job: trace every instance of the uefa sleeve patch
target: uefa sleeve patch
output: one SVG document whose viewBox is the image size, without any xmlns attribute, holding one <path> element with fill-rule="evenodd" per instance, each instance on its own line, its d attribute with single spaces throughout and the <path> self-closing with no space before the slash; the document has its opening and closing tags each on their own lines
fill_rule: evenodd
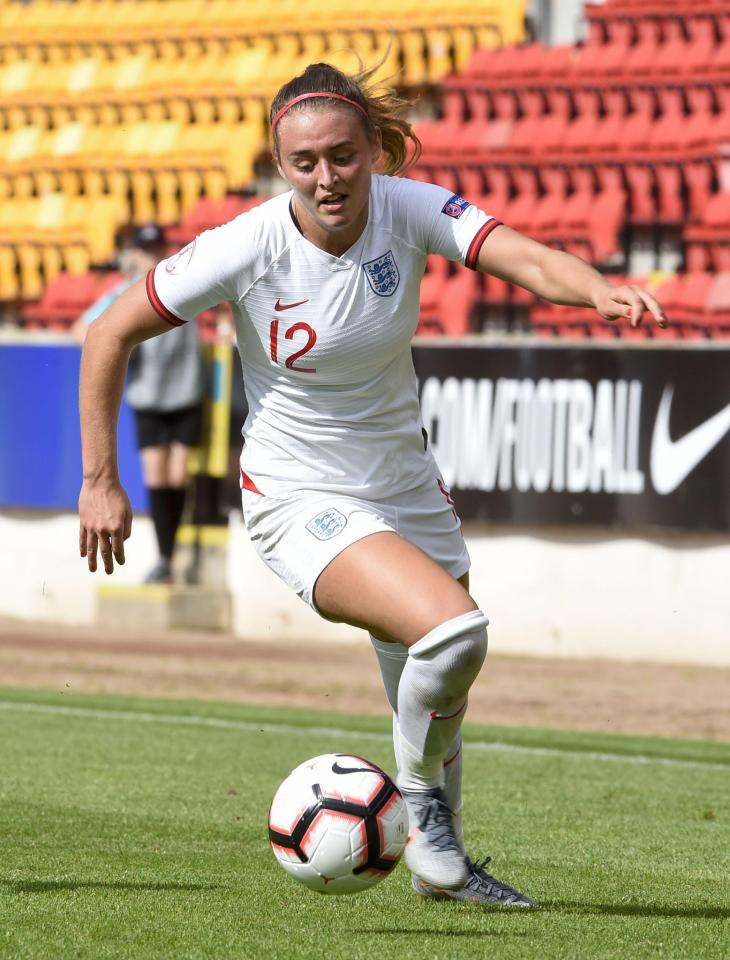
<svg viewBox="0 0 730 960">
<path fill-rule="evenodd" d="M 306 525 L 306 529 L 318 539 L 323 541 L 331 539 L 342 531 L 347 523 L 347 518 L 334 508 L 328 508 L 321 512 L 309 521 Z"/>
<path fill-rule="evenodd" d="M 452 195 L 442 209 L 442 213 L 455 219 L 459 219 L 462 214 L 470 205 L 469 201 L 466 200 L 457 195 Z"/>
</svg>

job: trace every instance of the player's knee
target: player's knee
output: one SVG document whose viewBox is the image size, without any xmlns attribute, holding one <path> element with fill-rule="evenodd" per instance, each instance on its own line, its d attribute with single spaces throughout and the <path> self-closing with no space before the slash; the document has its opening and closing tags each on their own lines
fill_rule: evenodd
<svg viewBox="0 0 730 960">
<path fill-rule="evenodd" d="M 487 631 L 488 619 L 482 611 L 475 610 L 446 621 L 428 633 L 409 649 L 409 657 L 419 662 L 432 662 L 438 665 L 438 672 L 442 678 L 443 696 L 448 699 L 466 693 L 478 675 L 486 656 L 488 644 Z"/>
</svg>

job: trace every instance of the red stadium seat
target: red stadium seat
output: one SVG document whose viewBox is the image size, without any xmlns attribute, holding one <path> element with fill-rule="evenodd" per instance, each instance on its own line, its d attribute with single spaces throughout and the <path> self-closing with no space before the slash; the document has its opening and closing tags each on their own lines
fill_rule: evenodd
<svg viewBox="0 0 730 960">
<path fill-rule="evenodd" d="M 441 297 L 447 278 L 448 262 L 442 257 L 433 255 L 428 257 L 426 271 L 421 281 L 420 292 L 420 308 L 421 320 L 438 316 L 438 310 Z"/>
<path fill-rule="evenodd" d="M 717 274 L 708 292 L 705 304 L 705 316 L 708 332 L 711 337 L 730 337 L 730 271 L 725 271 Z"/>
<path fill-rule="evenodd" d="M 446 335 L 461 336 L 469 332 L 470 316 L 475 303 L 477 286 L 478 274 L 472 270 L 461 268 L 448 280 L 441 295 L 440 308 Z"/>
<path fill-rule="evenodd" d="M 719 192 L 709 198 L 703 211 L 700 222 L 687 226 L 684 231 L 684 238 L 687 249 L 687 261 L 690 268 L 714 266 L 718 269 L 730 269 L 730 192 Z"/>
<path fill-rule="evenodd" d="M 705 305 L 714 280 L 714 274 L 706 271 L 683 275 L 676 291 L 676 304 L 673 309 L 674 318 L 684 326 L 694 331 L 703 331 L 705 327 Z"/>
<path fill-rule="evenodd" d="M 168 240 L 177 248 L 190 242 L 195 236 L 204 231 L 218 226 L 231 220 L 262 202 L 262 197 L 243 197 L 231 194 L 220 200 L 212 200 L 207 197 L 201 197 L 196 204 L 183 219 L 179 225 L 168 228 L 167 233 Z"/>
<path fill-rule="evenodd" d="M 23 305 L 21 309 L 21 316 L 27 329 L 41 328 L 58 329 L 66 329 L 77 320 L 80 316 L 105 290 L 119 282 L 122 274 L 111 274 L 109 280 L 94 271 L 79 275 L 61 273 L 47 286 L 40 300 Z"/>
<path fill-rule="evenodd" d="M 476 300 L 477 275 L 474 271 L 463 268 L 458 269 L 452 277 L 447 277 L 448 263 L 442 257 L 429 258 L 428 264 L 429 268 L 421 281 L 421 305 L 417 335 L 439 335 L 462 336 L 469 332 L 470 316 Z"/>
</svg>

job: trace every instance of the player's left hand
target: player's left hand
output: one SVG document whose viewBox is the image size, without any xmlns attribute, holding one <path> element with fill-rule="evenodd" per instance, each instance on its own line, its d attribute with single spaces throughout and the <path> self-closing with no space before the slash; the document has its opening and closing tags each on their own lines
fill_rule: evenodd
<svg viewBox="0 0 730 960">
<path fill-rule="evenodd" d="M 631 327 L 637 327 L 641 322 L 645 311 L 649 311 L 656 322 L 660 327 L 665 327 L 668 321 L 663 309 L 656 299 L 647 291 L 638 286 L 632 285 L 613 286 L 609 285 L 597 292 L 594 298 L 594 306 L 603 319 L 611 322 L 623 317 L 629 319 Z"/>
</svg>

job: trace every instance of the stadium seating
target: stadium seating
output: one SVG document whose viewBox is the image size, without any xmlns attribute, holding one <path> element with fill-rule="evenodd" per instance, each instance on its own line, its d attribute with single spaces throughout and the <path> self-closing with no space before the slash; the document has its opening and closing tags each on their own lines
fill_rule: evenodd
<svg viewBox="0 0 730 960">
<path fill-rule="evenodd" d="M 273 93 L 284 82 L 312 62 L 323 58 L 353 73 L 365 65 L 379 64 L 376 77 L 398 76 L 407 85 L 434 84 L 450 72 L 464 68 L 475 48 L 521 39 L 525 3 L 494 0 L 450 4 L 447 11 L 437 0 L 355 3 L 343 0 L 328 4 L 326 14 L 315 0 L 285 0 L 275 5 L 234 0 L 139 0 L 132 4 L 115 0 L 35 0 L 29 3 L 0 3 L 0 199 L 9 198 L 11 229 L 0 241 L 0 300 L 35 298 L 61 268 L 76 272 L 107 263 L 113 231 L 80 227 L 74 217 L 60 215 L 58 243 L 53 247 L 37 234 L 27 243 L 20 243 L 36 217 L 27 199 L 46 206 L 45 195 L 65 195 L 68 205 L 111 203 L 117 211 L 117 223 L 154 221 L 171 226 L 183 222 L 201 197 L 220 204 L 230 192 L 247 193 L 255 189 L 257 160 L 269 152 L 266 108 Z"/>
<path fill-rule="evenodd" d="M 60 331 L 68 329 L 88 307 L 106 291 L 114 286 L 121 280 L 123 275 L 116 273 L 101 274 L 91 271 L 76 276 L 66 273 L 60 273 L 46 288 L 42 296 L 37 302 L 25 304 L 22 308 L 21 314 L 25 328 L 29 330 L 44 329 Z"/>
<path fill-rule="evenodd" d="M 610 271 L 629 269 L 634 250 L 653 250 L 654 267 L 661 268 L 665 250 L 693 276 L 680 284 L 679 327 L 650 334 L 659 337 L 706 335 L 700 308 L 703 288 L 698 276 L 710 270 L 730 270 L 730 208 L 718 185 L 726 182 L 725 152 L 730 136 L 730 8 L 720 2 L 622 3 L 611 0 L 601 5 L 587 5 L 588 37 L 583 45 L 546 48 L 536 43 L 476 50 L 465 70 L 444 80 L 442 119 L 424 123 L 423 175 L 463 193 L 522 232 L 585 257 Z M 531 311 L 539 332 L 597 333 L 568 310 L 537 306 Z M 483 287 L 481 295 L 494 316 L 506 316 L 508 329 L 516 299 L 505 284 L 500 302 Z M 496 171 L 508 184 L 507 195 L 488 207 L 485 186 Z M 620 326 L 611 329 L 632 338 L 646 335 Z"/>
<path fill-rule="evenodd" d="M 417 123 L 424 154 L 409 176 L 443 184 L 521 231 L 590 260 L 616 276 L 629 273 L 636 250 L 658 270 L 688 269 L 688 277 L 660 286 L 680 320 L 670 331 L 635 331 L 620 324 L 609 327 L 572 308 L 554 308 L 496 278 L 481 278 L 457 266 L 442 270 L 430 262 L 422 288 L 422 332 L 459 333 L 482 328 L 520 330 L 531 315 L 536 331 L 549 335 L 655 337 L 725 335 L 719 307 L 705 323 L 709 273 L 730 271 L 730 205 L 726 196 L 725 146 L 730 140 L 730 9 L 718 0 L 668 0 L 663 5 L 618 0 L 586 5 L 587 40 L 575 46 L 522 43 L 524 4 L 490 0 L 444 5 L 432 0 L 372 0 L 366 5 L 338 0 L 324 11 L 314 0 L 284 0 L 275 6 L 229 0 L 75 0 L 35 0 L 27 5 L 0 2 L 0 299 L 39 298 L 45 284 L 62 271 L 81 275 L 91 266 L 108 264 L 114 232 L 121 223 L 155 220 L 167 226 L 172 244 L 183 245 L 200 231 L 248 210 L 268 146 L 267 101 L 280 83 L 311 61 L 325 58 L 348 70 L 383 59 L 378 76 L 398 74 L 404 87 L 442 90 L 440 115 Z"/>
</svg>

